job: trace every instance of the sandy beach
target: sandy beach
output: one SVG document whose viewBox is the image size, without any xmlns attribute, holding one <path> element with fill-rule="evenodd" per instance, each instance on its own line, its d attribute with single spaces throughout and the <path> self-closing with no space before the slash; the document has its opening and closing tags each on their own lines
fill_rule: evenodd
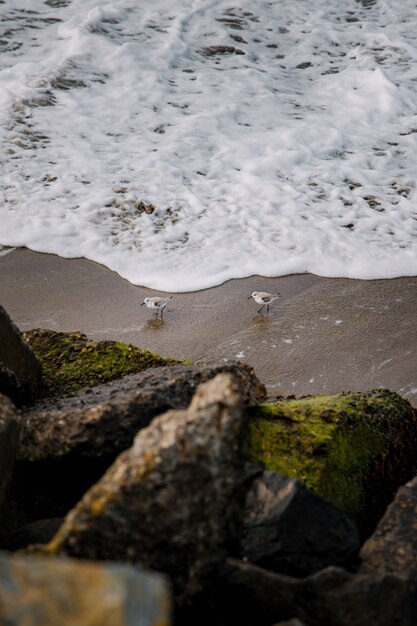
<svg viewBox="0 0 417 626">
<path fill-rule="evenodd" d="M 84 259 L 65 259 L 24 249 L 17 249 L 0 257 L 0 302 L 22 331 L 39 327 L 68 331 L 79 330 L 96 340 L 107 339 L 126 341 L 166 356 L 195 360 L 239 359 L 252 365 L 272 396 L 293 394 L 297 395 L 365 390 L 383 386 L 397 392 L 417 406 L 417 326 L 415 322 L 417 299 L 417 277 L 372 281 L 331 279 L 305 274 L 274 278 L 254 277 L 232 281 L 208 290 L 174 295 L 164 314 L 163 320 L 156 319 L 146 307 L 139 307 L 145 297 L 161 293 L 132 285 L 107 268 Z M 282 297 L 272 304 L 268 316 L 257 312 L 258 306 L 249 296 L 255 290 L 279 292 Z"/>
</svg>

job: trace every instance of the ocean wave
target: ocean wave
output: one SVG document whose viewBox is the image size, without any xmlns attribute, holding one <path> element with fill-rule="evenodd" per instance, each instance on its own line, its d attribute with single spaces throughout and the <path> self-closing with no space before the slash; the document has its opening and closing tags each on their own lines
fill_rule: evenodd
<svg viewBox="0 0 417 626">
<path fill-rule="evenodd" d="M 238 8 L 223 0 L 121 0 L 109 4 L 98 0 L 48 0 L 43 4 L 21 0 L 4 0 L 0 25 L 0 128 L 2 180 L 0 184 L 0 245 L 22 246 L 67 257 L 83 257 L 102 263 L 133 283 L 173 292 L 202 289 L 235 278 L 256 274 L 275 276 L 308 271 L 319 275 L 368 279 L 417 274 L 417 219 L 415 177 L 417 162 L 417 115 L 415 111 L 417 76 L 417 18 L 414 1 L 319 0 L 270 2 L 242 0 Z"/>
</svg>

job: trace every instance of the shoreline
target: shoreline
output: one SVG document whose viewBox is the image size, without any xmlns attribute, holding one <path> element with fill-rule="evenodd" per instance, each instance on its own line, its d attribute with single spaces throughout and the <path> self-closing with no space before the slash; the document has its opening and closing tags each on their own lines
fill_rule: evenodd
<svg viewBox="0 0 417 626">
<path fill-rule="evenodd" d="M 84 259 L 68 259 L 19 248 L 0 256 L 0 303 L 22 331 L 38 327 L 67 331 L 79 330 L 96 340 L 108 339 L 125 341 L 168 357 L 204 361 L 236 358 L 254 367 L 258 376 L 267 386 L 269 395 L 300 395 L 349 391 L 362 391 L 385 386 L 417 404 L 417 330 L 414 319 L 417 300 L 417 277 L 371 280 L 335 279 L 303 274 L 273 278 L 253 277 L 228 281 L 220 286 L 196 292 L 176 293 L 165 312 L 163 320 L 156 319 L 146 307 L 139 308 L 144 298 L 161 292 L 133 285 L 105 267 Z M 248 298 L 254 290 L 278 291 L 282 296 L 272 304 L 268 316 L 257 313 L 258 305 Z"/>
</svg>

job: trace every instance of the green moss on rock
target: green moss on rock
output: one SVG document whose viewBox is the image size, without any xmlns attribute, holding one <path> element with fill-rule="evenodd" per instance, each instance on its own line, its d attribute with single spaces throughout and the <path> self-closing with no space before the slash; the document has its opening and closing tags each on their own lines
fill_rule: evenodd
<svg viewBox="0 0 417 626">
<path fill-rule="evenodd" d="M 149 368 L 175 364 L 182 361 L 163 358 L 158 355 L 126 343 L 113 341 L 102 341 L 96 342 L 89 339 L 82 332 L 71 332 L 67 333 L 41 329 L 35 329 L 25 333 L 25 337 L 43 367 L 42 390 L 42 397 L 75 395 L 87 388 L 133 373 Z"/>
<path fill-rule="evenodd" d="M 320 396 L 266 403 L 255 409 L 249 420 L 245 443 L 246 454 L 251 461 L 262 464 L 267 468 L 297 479 L 318 494 L 337 505 L 356 523 L 363 534 L 367 534 L 393 496 L 398 486 L 409 479 L 416 470 L 417 416 L 410 404 L 398 395 L 387 390 L 378 389 L 367 393 L 344 393 L 332 396 Z"/>
</svg>

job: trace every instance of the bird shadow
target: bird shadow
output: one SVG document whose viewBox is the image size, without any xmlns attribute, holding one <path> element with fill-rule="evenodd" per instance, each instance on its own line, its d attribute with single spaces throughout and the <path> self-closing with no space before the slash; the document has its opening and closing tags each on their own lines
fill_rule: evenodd
<svg viewBox="0 0 417 626">
<path fill-rule="evenodd" d="M 162 330 L 166 324 L 166 321 L 162 318 L 158 317 L 154 317 L 152 318 L 147 320 L 146 324 L 145 325 L 145 331 L 148 331 L 157 332 Z"/>
<path fill-rule="evenodd" d="M 258 312 L 257 314 L 253 316 L 251 321 L 253 326 L 257 328 L 264 328 L 262 329 L 268 328 L 272 321 L 269 315 L 261 313 Z"/>
</svg>

